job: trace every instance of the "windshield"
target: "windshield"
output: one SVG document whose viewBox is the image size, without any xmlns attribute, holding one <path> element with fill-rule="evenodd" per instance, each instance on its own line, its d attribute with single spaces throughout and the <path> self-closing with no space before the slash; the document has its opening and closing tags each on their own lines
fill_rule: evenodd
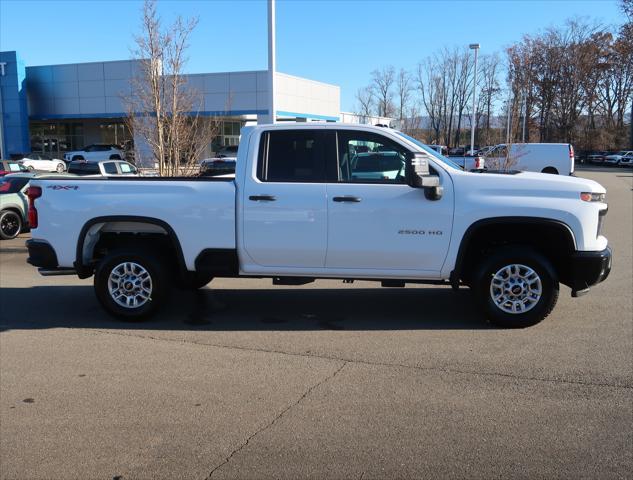
<svg viewBox="0 0 633 480">
<path fill-rule="evenodd" d="M 27 177 L 11 177 L 9 178 L 5 178 L 0 180 L 0 194 L 11 194 L 19 192 L 29 181 L 31 179 Z"/>
<path fill-rule="evenodd" d="M 459 170 L 463 170 L 460 166 L 448 158 L 440 154 L 436 151 L 432 149 L 418 140 L 403 133 L 398 131 L 396 133 L 406 139 L 415 144 L 438 160 L 450 167 Z"/>
</svg>

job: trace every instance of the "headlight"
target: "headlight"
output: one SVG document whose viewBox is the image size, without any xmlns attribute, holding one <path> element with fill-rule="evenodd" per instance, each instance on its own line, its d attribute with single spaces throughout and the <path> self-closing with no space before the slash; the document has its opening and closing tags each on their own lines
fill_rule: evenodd
<svg viewBox="0 0 633 480">
<path fill-rule="evenodd" d="M 604 193 L 599 193 L 584 192 L 580 193 L 580 199 L 587 202 L 600 202 L 604 203 L 606 199 L 606 194 Z"/>
</svg>

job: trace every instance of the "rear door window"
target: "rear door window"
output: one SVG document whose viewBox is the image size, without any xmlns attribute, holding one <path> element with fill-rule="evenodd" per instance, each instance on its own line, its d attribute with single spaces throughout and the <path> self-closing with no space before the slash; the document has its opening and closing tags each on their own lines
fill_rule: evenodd
<svg viewBox="0 0 633 480">
<path fill-rule="evenodd" d="M 265 182 L 285 182 L 322 183 L 326 182 L 326 173 L 324 151 L 324 132 L 316 129 L 306 130 L 291 129 L 293 130 L 275 130 L 264 133 L 261 138 L 258 166 L 258 179 Z"/>
<path fill-rule="evenodd" d="M 116 175 L 118 173 L 115 162 L 105 162 L 103 165 L 105 173 L 108 174 L 112 174 Z"/>
<path fill-rule="evenodd" d="M 73 166 L 72 162 L 68 170 L 68 173 L 73 173 L 79 175 L 90 175 L 101 174 L 97 163 L 91 163 L 85 162 L 87 163 L 78 163 Z"/>
</svg>

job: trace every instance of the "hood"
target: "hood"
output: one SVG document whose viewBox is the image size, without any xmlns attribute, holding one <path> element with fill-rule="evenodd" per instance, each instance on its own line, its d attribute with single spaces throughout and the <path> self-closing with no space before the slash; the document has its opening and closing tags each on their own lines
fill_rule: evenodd
<svg viewBox="0 0 633 480">
<path fill-rule="evenodd" d="M 496 194 L 510 190 L 514 191 L 517 195 L 551 197 L 558 197 L 562 198 L 577 197 L 581 192 L 600 193 L 606 193 L 606 189 L 598 183 L 592 180 L 577 177 L 530 172 L 521 172 L 514 174 L 477 173 L 465 172 L 464 179 L 473 187 L 489 191 Z"/>
</svg>

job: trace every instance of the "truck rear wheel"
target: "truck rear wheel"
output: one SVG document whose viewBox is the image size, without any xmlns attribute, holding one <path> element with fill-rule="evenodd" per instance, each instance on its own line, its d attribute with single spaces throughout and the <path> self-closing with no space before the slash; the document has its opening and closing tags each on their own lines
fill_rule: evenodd
<svg viewBox="0 0 633 480">
<path fill-rule="evenodd" d="M 95 273 L 94 282 L 94 287 L 97 298 L 102 305 L 110 314 L 129 321 L 136 321 L 147 317 L 155 312 L 165 298 L 168 292 L 166 270 L 159 260 L 153 255 L 140 250 L 132 249 L 116 250 L 107 255 L 99 264 Z"/>
<path fill-rule="evenodd" d="M 549 315 L 556 304 L 559 293 L 559 283 L 555 272 L 550 262 L 543 256 L 527 247 L 503 247 L 482 261 L 476 274 L 472 285 L 475 296 L 485 316 L 495 325 L 512 328 L 523 328 L 537 324 Z"/>
</svg>

